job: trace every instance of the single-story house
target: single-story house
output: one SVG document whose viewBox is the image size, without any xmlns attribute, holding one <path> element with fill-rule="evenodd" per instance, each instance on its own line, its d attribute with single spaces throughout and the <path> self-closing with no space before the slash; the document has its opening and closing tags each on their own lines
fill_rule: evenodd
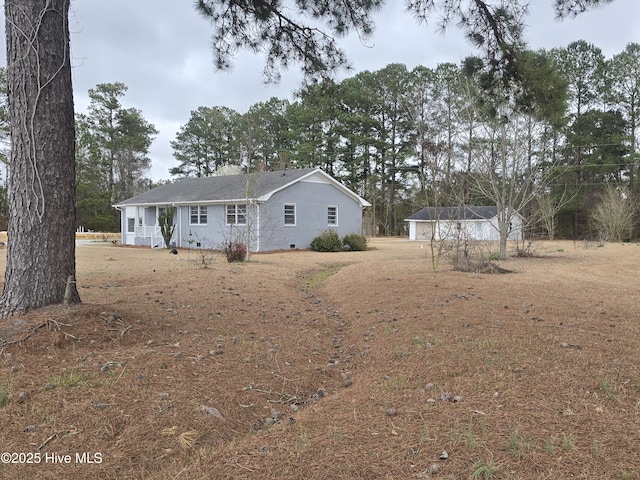
<svg viewBox="0 0 640 480">
<path fill-rule="evenodd" d="M 351 233 L 362 233 L 363 209 L 371 204 L 318 168 L 306 168 L 262 173 L 194 178 L 190 178 L 163 185 L 113 205 L 121 212 L 122 244 L 160 247 L 164 245 L 158 221 L 158 215 L 171 205 L 175 207 L 174 221 L 175 229 L 170 246 L 192 248 L 220 248 L 231 241 L 239 241 L 250 246 L 250 250 L 256 252 L 295 248 L 300 249 L 308 248 L 313 238 L 326 229 L 334 229 L 341 236 Z"/>
<path fill-rule="evenodd" d="M 473 240 L 485 240 L 496 241 L 500 239 L 498 224 L 498 210 L 496 206 L 469 206 L 465 207 L 427 207 L 422 209 L 405 219 L 409 226 L 409 240 L 427 240 L 454 239 L 463 237 Z M 518 213 L 514 211 L 510 219 L 509 240 L 518 240 L 522 238 L 523 230 L 523 217 Z"/>
</svg>

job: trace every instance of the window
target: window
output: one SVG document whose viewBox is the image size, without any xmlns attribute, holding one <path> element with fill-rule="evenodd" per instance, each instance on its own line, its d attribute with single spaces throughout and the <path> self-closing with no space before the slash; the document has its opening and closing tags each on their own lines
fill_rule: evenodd
<svg viewBox="0 0 640 480">
<path fill-rule="evenodd" d="M 207 225 L 207 206 L 190 206 L 190 224 L 195 225 Z"/>
<path fill-rule="evenodd" d="M 296 225 L 296 219 L 295 204 L 285 204 L 284 207 L 284 224 L 287 225 Z"/>
<path fill-rule="evenodd" d="M 338 224 L 338 207 L 336 206 L 328 206 L 327 215 L 328 226 L 337 226 Z"/>
<path fill-rule="evenodd" d="M 128 217 L 127 220 L 127 233 L 135 233 L 136 219 L 133 217 Z"/>
<path fill-rule="evenodd" d="M 246 225 L 247 221 L 246 217 L 247 207 L 246 205 L 226 205 L 226 225 Z"/>
</svg>

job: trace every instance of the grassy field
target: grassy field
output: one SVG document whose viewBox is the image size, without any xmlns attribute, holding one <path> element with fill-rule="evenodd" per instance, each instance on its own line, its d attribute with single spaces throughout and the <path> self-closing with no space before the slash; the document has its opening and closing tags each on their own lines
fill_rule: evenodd
<svg viewBox="0 0 640 480">
<path fill-rule="evenodd" d="M 320 253 L 292 251 L 254 255 L 248 263 L 230 264 L 212 252 L 154 250 L 101 244 L 78 245 L 78 285 L 83 305 L 46 308 L 0 323 L 0 424 L 3 452 L 15 453 L 0 464 L 0 479 L 409 479 L 639 479 L 640 473 L 640 331 L 639 293 L 640 245 L 538 242 L 535 256 L 498 262 L 509 274 L 454 273 L 446 260 L 439 272 L 432 272 L 425 245 L 400 239 L 373 239 L 367 252 Z"/>
</svg>

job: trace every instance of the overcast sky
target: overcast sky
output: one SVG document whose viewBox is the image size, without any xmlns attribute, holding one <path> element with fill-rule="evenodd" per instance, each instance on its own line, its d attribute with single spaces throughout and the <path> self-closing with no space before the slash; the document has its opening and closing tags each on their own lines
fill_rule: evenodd
<svg viewBox="0 0 640 480">
<path fill-rule="evenodd" d="M 129 88 L 122 102 L 124 107 L 136 107 L 160 132 L 151 148 L 152 167 L 150 175 L 153 180 L 169 179 L 168 169 L 176 164 L 169 144 L 180 127 L 188 121 L 191 111 L 200 106 L 226 106 L 243 113 L 253 104 L 274 97 L 291 99 L 302 78 L 295 69 L 283 73 L 280 85 L 264 85 L 262 74 L 264 60 L 261 56 L 244 53 L 239 55 L 231 72 L 216 72 L 212 65 L 210 24 L 196 12 L 192 0 L 113 0 L 105 1 L 81 0 L 72 2 L 70 26 L 76 112 L 85 112 L 88 105 L 87 91 L 99 83 L 123 82 Z M 432 68 L 443 62 L 457 63 L 470 54 L 477 54 L 452 25 L 444 34 L 438 32 L 435 19 L 430 25 L 419 25 L 403 10 L 404 0 L 387 0 L 388 5 L 376 18 L 376 35 L 364 45 L 356 37 L 349 37 L 342 42 L 354 68 L 352 72 L 344 72 L 340 78 L 365 70 L 375 71 L 391 63 L 404 63 L 410 69 L 420 64 Z M 613 4 L 598 8 L 573 20 L 555 21 L 551 0 L 532 0 L 526 36 L 531 49 L 565 46 L 575 40 L 583 39 L 600 47 L 607 58 L 622 51 L 629 42 L 640 42 L 640 0 L 616 0 Z"/>
</svg>

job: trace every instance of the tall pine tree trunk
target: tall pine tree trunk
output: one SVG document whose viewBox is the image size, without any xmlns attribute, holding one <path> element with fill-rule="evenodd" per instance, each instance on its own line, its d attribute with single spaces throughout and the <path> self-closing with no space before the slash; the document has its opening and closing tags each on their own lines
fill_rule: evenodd
<svg viewBox="0 0 640 480">
<path fill-rule="evenodd" d="M 75 274 L 75 136 L 68 25 L 69 0 L 5 0 L 7 58 L 7 77 L 12 150 L 8 185 L 9 203 L 9 218 L 7 260 L 4 289 L 0 302 L 0 317 L 5 318 L 31 309 L 63 302 L 68 279 Z M 79 302 L 79 296 L 73 283 L 67 301 Z"/>
</svg>

